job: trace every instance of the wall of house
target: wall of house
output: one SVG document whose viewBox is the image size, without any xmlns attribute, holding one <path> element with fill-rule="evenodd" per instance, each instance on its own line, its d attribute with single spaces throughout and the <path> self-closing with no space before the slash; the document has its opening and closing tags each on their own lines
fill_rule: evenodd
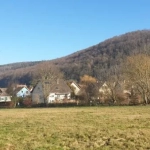
<svg viewBox="0 0 150 150">
<path fill-rule="evenodd" d="M 11 100 L 11 96 L 0 96 L 0 102 L 10 102 Z"/>
<path fill-rule="evenodd" d="M 43 85 L 39 82 L 33 90 L 32 95 L 32 103 L 35 104 L 40 104 L 46 102 L 44 100 L 44 96 L 42 86 Z"/>
<path fill-rule="evenodd" d="M 48 103 L 51 103 L 55 101 L 56 99 L 56 97 L 55 93 L 50 93 L 50 95 L 48 97 Z"/>
<path fill-rule="evenodd" d="M 25 87 L 21 89 L 16 95 L 18 97 L 25 97 L 30 95 L 30 91 L 26 88 Z"/>
<path fill-rule="evenodd" d="M 71 83 L 71 88 L 72 86 L 75 94 L 76 95 L 78 95 L 79 91 L 80 93 L 80 89 L 75 83 Z"/>
<path fill-rule="evenodd" d="M 50 93 L 50 95 L 48 97 L 48 103 L 51 103 L 56 101 L 57 100 L 62 101 L 60 100 L 66 99 L 64 98 L 70 99 L 71 95 L 70 93 L 68 94 L 63 94 L 65 93 L 60 94 L 59 92 L 59 94 L 55 93 Z"/>
</svg>

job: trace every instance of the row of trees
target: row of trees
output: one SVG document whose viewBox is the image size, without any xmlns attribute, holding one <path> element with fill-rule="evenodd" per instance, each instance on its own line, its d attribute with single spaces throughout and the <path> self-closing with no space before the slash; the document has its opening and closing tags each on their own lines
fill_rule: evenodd
<svg viewBox="0 0 150 150">
<path fill-rule="evenodd" d="M 82 89 L 78 97 L 81 101 L 87 104 L 90 104 L 94 102 L 114 104 L 120 104 L 124 101 L 129 101 L 128 104 L 131 103 L 133 104 L 138 103 L 142 103 L 146 104 L 150 103 L 150 56 L 147 54 L 140 54 L 132 56 L 131 56 L 127 58 L 123 65 L 121 70 L 114 68 L 114 72 L 112 76 L 108 77 L 106 82 L 108 90 L 104 91 L 106 92 L 100 95 L 99 90 L 100 87 L 104 81 L 100 82 L 94 77 L 87 75 L 80 77 L 80 79 L 79 83 Z M 32 81 L 32 85 L 34 86 L 37 82 L 41 81 L 43 86 L 45 99 L 46 99 L 49 93 L 50 88 L 51 84 L 45 84 L 48 82 L 53 82 L 51 81 L 56 80 L 59 78 L 63 78 L 63 74 L 58 70 L 58 68 L 51 66 L 47 61 L 46 63 L 40 64 L 38 66 L 38 71 L 34 73 L 34 77 Z M 12 89 L 8 88 L 8 92 L 11 93 Z M 124 94 L 123 90 L 127 90 L 126 94 Z"/>
<path fill-rule="evenodd" d="M 150 56 L 146 54 L 140 54 L 135 56 L 129 57 L 128 56 L 126 63 L 124 72 L 125 76 L 127 79 L 128 86 L 132 87 L 132 91 L 131 91 L 133 95 L 139 95 L 144 102 L 146 104 L 150 103 Z"/>
<path fill-rule="evenodd" d="M 121 70 L 117 71 L 118 72 L 114 71 L 115 72 L 113 76 L 109 77 L 107 81 L 106 82 L 108 90 L 105 91 L 105 95 L 104 93 L 100 95 L 99 90 L 100 87 L 99 82 L 96 78 L 86 75 L 82 76 L 80 79 L 80 84 L 82 87 L 81 93 L 80 94 L 80 98 L 86 102 L 89 103 L 94 100 L 97 100 L 97 102 L 102 102 L 102 99 L 104 99 L 105 103 L 120 104 L 125 102 L 127 104 L 140 104 L 138 103 L 149 104 L 150 102 L 150 56 L 147 54 L 139 54 L 137 55 L 131 56 L 127 58 Z"/>
</svg>

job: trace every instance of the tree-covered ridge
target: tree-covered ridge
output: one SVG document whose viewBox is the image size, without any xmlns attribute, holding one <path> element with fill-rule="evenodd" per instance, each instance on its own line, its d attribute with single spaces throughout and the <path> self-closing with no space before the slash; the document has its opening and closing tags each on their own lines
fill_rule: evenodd
<svg viewBox="0 0 150 150">
<path fill-rule="evenodd" d="M 118 72 L 120 68 L 123 64 L 127 56 L 131 56 L 140 53 L 145 53 L 146 49 L 148 54 L 150 50 L 149 45 L 150 47 L 150 30 L 140 30 L 142 31 L 137 31 L 128 33 L 118 36 L 116 36 L 98 44 L 72 54 L 58 59 L 52 60 L 49 61 L 50 65 L 54 65 L 53 66 L 58 68 L 63 72 L 66 79 L 70 79 L 79 80 L 81 75 L 82 76 L 86 74 L 95 77 L 100 80 L 106 80 L 111 76 Z M 41 63 L 43 63 L 43 61 L 41 62 L 34 62 L 10 64 L 4 66 L 0 66 L 0 86 L 4 86 L 8 84 L 11 80 L 15 81 L 14 80 L 19 82 L 28 84 L 32 79 L 35 72 L 37 72 L 38 66 Z"/>
<path fill-rule="evenodd" d="M 22 68 L 30 67 L 39 64 L 37 63 L 41 63 L 41 61 L 36 61 L 32 62 L 21 62 L 8 64 L 4 65 L 0 65 L 0 74 L 2 74 L 8 71 L 13 70 L 19 69 Z"/>
<path fill-rule="evenodd" d="M 63 65 L 64 66 L 60 68 L 64 71 L 66 77 L 68 78 L 79 79 L 79 77 L 85 74 L 88 74 L 93 76 L 101 80 L 106 80 L 107 78 L 108 77 L 114 73 L 114 69 L 118 69 L 120 66 L 124 61 L 127 56 L 129 56 L 145 52 L 142 50 L 146 48 L 144 47 L 149 47 L 150 43 L 150 30 L 144 30 L 142 31 L 138 31 L 129 33 L 119 36 L 114 37 L 96 45 L 86 49 L 78 52 L 69 56 L 64 59 Z"/>
</svg>

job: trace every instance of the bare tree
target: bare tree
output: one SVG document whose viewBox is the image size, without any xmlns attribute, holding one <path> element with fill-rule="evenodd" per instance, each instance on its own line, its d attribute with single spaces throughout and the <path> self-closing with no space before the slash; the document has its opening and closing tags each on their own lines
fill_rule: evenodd
<svg viewBox="0 0 150 150">
<path fill-rule="evenodd" d="M 106 83 L 108 91 L 107 89 L 106 93 L 107 94 L 105 94 L 108 99 L 110 99 L 111 103 L 115 104 L 116 103 L 118 102 L 118 95 L 122 94 L 123 92 L 124 87 L 122 86 L 124 86 L 123 83 L 123 79 L 122 77 L 120 67 L 119 69 L 116 65 L 114 66 L 113 66 L 111 71 L 112 73 L 112 75 L 109 74 L 107 77 L 107 81 Z"/>
<path fill-rule="evenodd" d="M 129 85 L 133 87 L 134 93 L 140 94 L 145 104 L 149 103 L 150 97 L 150 57 L 148 55 L 144 54 L 139 54 L 135 56 L 132 56 L 128 57 L 126 62 L 125 69 L 125 77 L 127 78 L 128 82 Z"/>
<path fill-rule="evenodd" d="M 97 81 L 94 77 L 86 75 L 84 75 L 84 76 L 80 78 L 80 83 L 82 86 L 81 94 L 87 103 L 90 103 L 90 101 L 97 98 L 98 96 L 98 92 Z"/>
<path fill-rule="evenodd" d="M 37 64 L 37 68 L 38 68 L 36 73 L 35 76 L 34 84 L 38 82 L 41 82 L 42 83 L 44 98 L 46 100 L 48 96 L 53 83 L 57 81 L 57 79 L 62 78 L 63 78 L 63 75 L 56 66 L 51 65 L 49 62 L 46 62 L 42 63 L 38 65 Z"/>
</svg>

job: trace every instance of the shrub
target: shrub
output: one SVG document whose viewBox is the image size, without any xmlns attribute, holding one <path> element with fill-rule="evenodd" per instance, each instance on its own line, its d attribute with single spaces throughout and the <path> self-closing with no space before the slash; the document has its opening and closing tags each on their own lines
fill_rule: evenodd
<svg viewBox="0 0 150 150">
<path fill-rule="evenodd" d="M 32 101 L 30 96 L 24 98 L 22 103 L 24 107 L 31 107 L 32 105 Z"/>
</svg>

